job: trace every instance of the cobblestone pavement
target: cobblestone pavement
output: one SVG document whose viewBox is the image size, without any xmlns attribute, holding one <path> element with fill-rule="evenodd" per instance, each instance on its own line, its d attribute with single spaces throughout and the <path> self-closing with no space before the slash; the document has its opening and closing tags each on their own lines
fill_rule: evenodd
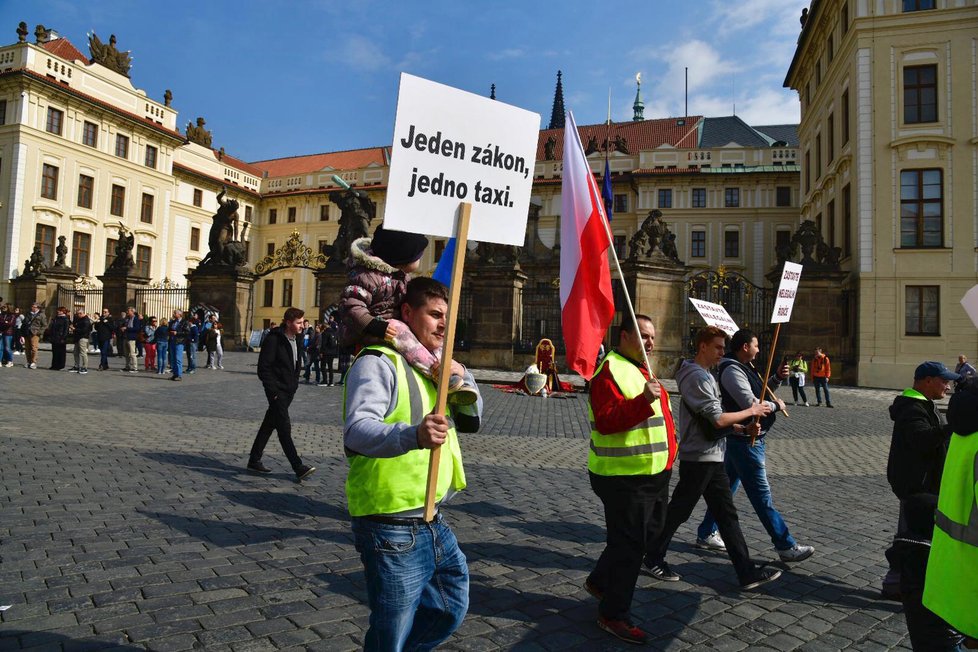
<svg viewBox="0 0 978 652">
<path fill-rule="evenodd" d="M 86 376 L 20 368 L 1 369 L 0 606 L 0 650 L 201 649 L 213 650 L 358 649 L 367 621 L 363 575 L 347 523 L 343 493 L 345 471 L 339 423 L 340 387 L 301 386 L 292 409 L 299 452 L 319 469 L 307 482 L 296 483 L 274 438 L 264 459 L 275 471 L 267 476 L 249 475 L 242 468 L 265 404 L 254 370 L 254 354 L 228 354 L 226 371 L 202 370 L 178 384 L 153 375 L 94 371 Z M 781 579 L 756 593 L 740 593 L 727 558 L 697 551 L 691 544 L 702 506 L 678 533 L 669 558 L 684 581 L 664 584 L 642 575 L 633 606 L 634 619 L 655 637 L 652 649 L 781 650 L 877 650 L 909 647 L 900 605 L 876 600 L 887 545 L 896 520 L 896 506 L 883 477 L 890 425 L 885 410 L 894 393 L 833 388 L 835 409 L 797 407 L 779 420 L 768 444 L 768 467 L 775 499 L 798 541 L 816 546 L 815 557 L 786 569 Z M 596 605 L 581 585 L 603 546 L 603 515 L 586 479 L 586 398 L 540 399 L 502 393 L 485 383 L 486 414 L 483 432 L 462 439 L 470 488 L 444 509 L 468 558 L 472 579 L 470 614 L 444 649 L 597 650 L 624 648 L 595 626 Z M 762 561 L 777 557 L 743 494 L 735 497 L 752 554 Z"/>
</svg>

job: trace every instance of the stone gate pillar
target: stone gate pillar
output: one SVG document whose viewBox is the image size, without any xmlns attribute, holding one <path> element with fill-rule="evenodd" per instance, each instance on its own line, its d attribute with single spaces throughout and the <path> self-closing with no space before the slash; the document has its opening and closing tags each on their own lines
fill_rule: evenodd
<svg viewBox="0 0 978 652">
<path fill-rule="evenodd" d="M 521 294 L 528 277 L 515 265 L 487 265 L 479 268 L 477 273 L 467 274 L 464 282 L 472 300 L 471 322 L 465 325 L 468 331 L 464 334 L 471 344 L 469 351 L 460 351 L 454 356 L 468 366 L 483 368 L 513 369 L 513 345 L 518 333 L 518 326 L 521 316 Z M 456 338 L 460 337 L 457 330 Z"/>
<path fill-rule="evenodd" d="M 135 294 L 136 290 L 147 286 L 151 280 L 147 277 L 137 276 L 132 269 L 108 268 L 103 275 L 98 277 L 103 286 L 103 308 L 109 309 L 111 315 L 116 316 L 130 307 L 135 307 Z"/>
<path fill-rule="evenodd" d="M 659 377 L 672 378 L 679 359 L 683 356 L 683 318 L 685 310 L 684 299 L 684 279 L 688 271 L 686 266 L 667 261 L 631 260 L 622 265 L 625 283 L 633 302 L 635 312 L 647 315 L 652 318 L 656 331 L 654 353 L 650 362 L 654 373 Z M 630 319 L 626 306 L 620 306 L 622 320 Z"/>
<path fill-rule="evenodd" d="M 322 321 L 327 310 L 339 303 L 341 291 L 349 283 L 347 274 L 344 268 L 333 266 L 328 266 L 323 269 L 313 272 L 318 282 L 319 292 L 317 302 L 320 312 L 315 318 Z"/>
<path fill-rule="evenodd" d="M 187 273 L 189 301 L 190 307 L 201 303 L 213 306 L 220 312 L 220 320 L 225 329 L 222 340 L 225 349 L 233 350 L 247 348 L 247 339 L 252 327 L 251 319 L 253 300 L 253 289 L 257 276 L 245 267 L 215 266 L 197 267 Z"/>
<path fill-rule="evenodd" d="M 49 308 L 48 301 L 48 279 L 43 275 L 22 274 L 10 281 L 13 292 L 12 305 L 20 307 L 23 313 L 29 312 L 32 304 L 36 302 L 43 305 L 45 309 Z"/>
</svg>

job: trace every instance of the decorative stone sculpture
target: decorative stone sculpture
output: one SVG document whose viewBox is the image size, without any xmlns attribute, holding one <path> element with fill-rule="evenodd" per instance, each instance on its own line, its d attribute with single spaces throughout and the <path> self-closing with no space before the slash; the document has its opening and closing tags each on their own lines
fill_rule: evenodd
<svg viewBox="0 0 978 652">
<path fill-rule="evenodd" d="M 112 270 L 118 272 L 129 273 L 135 266 L 135 261 L 132 253 L 134 246 L 134 235 L 132 231 L 128 230 L 121 221 L 118 227 L 119 238 L 115 246 L 115 257 L 107 271 Z"/>
<path fill-rule="evenodd" d="M 808 269 L 820 271 L 840 271 L 840 262 L 842 251 L 840 247 L 830 247 L 824 240 L 814 221 L 810 220 L 805 220 L 793 235 L 789 243 L 776 249 L 777 266 L 782 266 L 785 261 L 798 262 Z"/>
<path fill-rule="evenodd" d="M 18 43 L 22 43 L 26 42 L 26 38 L 29 33 L 26 22 L 21 21 L 18 26 L 16 32 L 18 36 Z"/>
<path fill-rule="evenodd" d="M 520 254 L 520 248 L 516 246 L 485 242 L 480 241 L 474 251 L 479 263 L 489 265 L 511 265 L 517 262 Z"/>
<path fill-rule="evenodd" d="M 171 89 L 166 89 L 164 93 L 164 105 L 171 108 L 172 104 L 173 95 Z"/>
<path fill-rule="evenodd" d="M 114 34 L 110 35 L 109 44 L 104 44 L 93 31 L 89 36 L 89 47 L 92 60 L 119 74 L 129 77 L 132 63 L 131 58 L 130 51 L 119 51 L 116 46 L 117 40 Z"/>
<path fill-rule="evenodd" d="M 68 248 L 66 245 L 66 236 L 63 235 L 58 237 L 58 245 L 55 250 L 56 255 L 56 259 L 54 264 L 54 268 L 63 269 L 68 269 L 66 262 L 66 257 L 68 252 Z"/>
<path fill-rule="evenodd" d="M 224 200 L 227 190 L 224 186 L 217 197 L 219 207 L 213 218 L 213 222 L 208 237 L 208 252 L 199 265 L 201 268 L 209 266 L 243 267 L 246 263 L 244 235 L 247 225 L 243 228 L 239 238 L 238 230 L 239 218 L 238 214 L 239 202 L 234 199 Z"/>
<path fill-rule="evenodd" d="M 632 237 L 629 242 L 629 252 L 627 260 L 632 261 L 658 259 L 677 264 L 683 264 L 679 258 L 674 235 L 669 229 L 667 224 L 662 218 L 662 212 L 655 208 L 647 216 L 639 229 Z"/>
<path fill-rule="evenodd" d="M 593 153 L 599 151 L 598 141 L 596 136 L 592 135 L 589 139 L 585 151 L 585 156 L 588 156 Z"/>
<path fill-rule="evenodd" d="M 350 247 L 356 239 L 367 236 L 370 224 L 376 213 L 376 206 L 364 193 L 351 188 L 343 190 L 335 190 L 329 193 L 329 200 L 340 207 L 341 211 L 337 236 L 332 245 L 327 246 L 324 250 L 329 258 L 329 264 L 334 267 L 345 266 L 346 260 L 350 254 Z"/>
<path fill-rule="evenodd" d="M 25 262 L 22 276 L 35 278 L 42 276 L 46 268 L 45 259 L 41 249 L 40 245 L 35 245 L 31 255 Z"/>
<path fill-rule="evenodd" d="M 196 126 L 188 122 L 185 132 L 187 140 L 205 147 L 210 148 L 212 143 L 212 136 L 210 131 L 205 128 L 206 122 L 203 117 L 196 118 Z"/>
<path fill-rule="evenodd" d="M 544 150 L 544 160 L 555 160 L 555 151 L 557 142 L 556 138 L 552 135 L 550 135 L 545 143 Z"/>
</svg>

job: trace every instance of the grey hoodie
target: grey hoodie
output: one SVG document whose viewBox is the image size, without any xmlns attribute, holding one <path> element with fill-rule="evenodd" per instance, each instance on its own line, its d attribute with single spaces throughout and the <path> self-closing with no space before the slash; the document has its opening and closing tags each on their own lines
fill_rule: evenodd
<svg viewBox="0 0 978 652">
<path fill-rule="evenodd" d="M 721 431 L 716 430 L 716 423 L 723 412 L 721 401 L 720 389 L 715 379 L 709 371 L 692 361 L 686 359 L 675 376 L 682 399 L 679 409 L 679 433 L 678 456 L 680 460 L 703 462 L 723 462 L 725 453 L 727 428 Z"/>
</svg>

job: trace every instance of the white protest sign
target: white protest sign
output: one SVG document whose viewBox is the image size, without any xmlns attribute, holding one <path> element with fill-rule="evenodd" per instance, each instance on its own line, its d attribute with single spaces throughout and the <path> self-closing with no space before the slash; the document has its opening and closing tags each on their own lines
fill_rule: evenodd
<svg viewBox="0 0 978 652">
<path fill-rule="evenodd" d="M 964 296 L 961 301 L 961 304 L 968 315 L 976 327 L 978 329 L 978 285 L 974 285 Z"/>
<path fill-rule="evenodd" d="M 708 325 L 718 327 L 732 337 L 739 329 L 736 323 L 722 305 L 696 299 L 691 297 L 689 298 L 700 315 Z"/>
<path fill-rule="evenodd" d="M 411 75 L 401 73 L 384 220 L 385 228 L 445 237 L 455 236 L 457 210 L 462 201 L 472 204 L 469 238 L 473 240 L 521 246 L 524 240 L 540 125 L 539 114 Z"/>
<path fill-rule="evenodd" d="M 789 322 L 802 271 L 802 265 L 789 262 L 785 262 L 772 313 L 771 323 L 784 323 Z"/>
</svg>

